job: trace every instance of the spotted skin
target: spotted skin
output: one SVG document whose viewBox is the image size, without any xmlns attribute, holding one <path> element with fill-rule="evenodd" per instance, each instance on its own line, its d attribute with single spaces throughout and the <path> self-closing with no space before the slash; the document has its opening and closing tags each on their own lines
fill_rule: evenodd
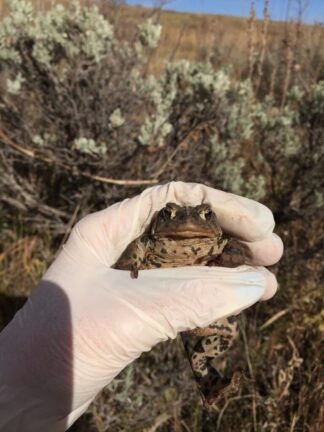
<svg viewBox="0 0 324 432">
<path fill-rule="evenodd" d="M 188 266 L 215 266 L 234 267 L 247 263 L 249 255 L 246 246 L 236 240 L 224 236 L 215 214 L 209 205 L 205 204 L 194 207 L 182 207 L 173 203 L 169 203 L 155 215 L 146 231 L 128 245 L 113 267 L 117 269 L 130 270 L 132 278 L 137 278 L 139 270 Z M 233 316 L 218 320 L 204 328 L 198 328 L 182 334 L 184 344 L 190 359 L 191 366 L 200 391 L 208 408 L 213 408 L 223 396 L 239 386 L 240 374 L 235 372 L 232 379 L 224 378 L 213 364 L 215 360 L 223 356 L 233 344 L 238 335 L 237 318 Z"/>
</svg>

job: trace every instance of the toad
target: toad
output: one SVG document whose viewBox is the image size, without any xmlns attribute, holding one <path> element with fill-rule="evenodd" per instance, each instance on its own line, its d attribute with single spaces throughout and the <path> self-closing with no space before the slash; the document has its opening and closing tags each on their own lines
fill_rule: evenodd
<svg viewBox="0 0 324 432">
<path fill-rule="evenodd" d="M 248 249 L 244 244 L 224 234 L 215 213 L 209 204 L 201 204 L 194 207 L 190 206 L 180 206 L 174 203 L 169 203 L 154 215 L 148 227 L 143 234 L 129 244 L 113 266 L 114 269 L 129 270 L 133 278 L 137 278 L 139 270 L 168 267 L 193 266 L 212 266 L 235 267 L 246 263 L 248 259 Z M 182 337 L 197 384 L 207 408 L 212 408 L 226 393 L 230 392 L 238 385 L 240 373 L 236 372 L 231 379 L 224 378 L 215 366 L 215 360 L 224 355 L 232 345 L 238 334 L 237 316 L 232 316 L 218 320 L 206 327 L 182 333 Z"/>
</svg>

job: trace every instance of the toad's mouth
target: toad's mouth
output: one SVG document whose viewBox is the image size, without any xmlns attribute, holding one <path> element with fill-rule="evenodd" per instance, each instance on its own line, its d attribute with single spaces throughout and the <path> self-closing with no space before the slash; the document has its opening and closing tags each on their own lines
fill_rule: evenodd
<svg viewBox="0 0 324 432">
<path fill-rule="evenodd" d="M 163 238 L 183 239 L 200 238 L 213 238 L 217 237 L 217 234 L 212 230 L 201 230 L 197 229 L 185 228 L 186 229 L 172 230 L 164 229 L 159 231 L 155 233 L 158 237 Z"/>
</svg>

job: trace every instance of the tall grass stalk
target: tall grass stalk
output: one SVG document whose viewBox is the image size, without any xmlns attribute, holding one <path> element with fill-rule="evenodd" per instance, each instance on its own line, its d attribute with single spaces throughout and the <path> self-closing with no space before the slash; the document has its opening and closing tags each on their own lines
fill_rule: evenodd
<svg viewBox="0 0 324 432">
<path fill-rule="evenodd" d="M 264 2 L 263 17 L 263 24 L 261 38 L 261 51 L 259 60 L 258 64 L 257 75 L 258 75 L 256 87 L 257 91 L 259 91 L 261 86 L 262 80 L 264 63 L 266 56 L 267 52 L 268 34 L 269 23 L 270 19 L 269 10 L 269 0 L 265 0 Z"/>
<path fill-rule="evenodd" d="M 256 21 L 255 4 L 254 0 L 251 0 L 251 4 L 249 17 L 248 38 L 249 62 L 249 78 L 252 80 L 254 69 L 256 57 L 256 44 L 257 40 Z"/>
</svg>

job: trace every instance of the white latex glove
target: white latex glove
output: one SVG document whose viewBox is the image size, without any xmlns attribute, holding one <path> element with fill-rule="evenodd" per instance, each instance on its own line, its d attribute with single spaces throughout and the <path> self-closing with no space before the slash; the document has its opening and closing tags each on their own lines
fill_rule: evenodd
<svg viewBox="0 0 324 432">
<path fill-rule="evenodd" d="M 130 242 L 142 233 L 155 211 L 160 209 L 168 202 L 194 206 L 203 202 L 211 204 L 223 228 L 234 236 L 249 242 L 254 266 L 273 265 L 281 257 L 283 249 L 281 240 L 273 233 L 274 221 L 270 210 L 257 202 L 198 184 L 175 182 L 145 190 L 142 194 L 85 217 L 74 228 L 68 241 L 24 306 L 0 335 L 0 431 L 5 432 L 43 432 L 64 431 L 84 412 L 99 391 L 106 385 L 128 364 L 159 342 L 176 336 L 178 332 L 209 324 L 216 319 L 236 313 L 258 301 L 268 299 L 275 293 L 277 285 L 274 275 L 262 267 L 241 266 L 237 268 L 193 267 L 139 271 L 139 279 L 131 279 L 129 272 L 110 268 Z"/>
</svg>

